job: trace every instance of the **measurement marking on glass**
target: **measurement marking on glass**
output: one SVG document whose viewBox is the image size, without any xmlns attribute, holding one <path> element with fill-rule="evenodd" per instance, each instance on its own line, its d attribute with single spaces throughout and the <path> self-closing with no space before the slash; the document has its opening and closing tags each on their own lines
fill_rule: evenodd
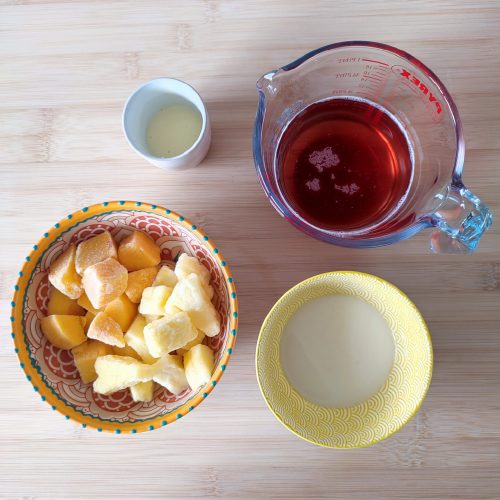
<svg viewBox="0 0 500 500">
<path fill-rule="evenodd" d="M 389 67 L 389 64 L 388 64 L 380 61 L 368 59 L 362 59 L 362 61 L 375 63 L 378 64 Z"/>
<path fill-rule="evenodd" d="M 381 78 L 369 75 L 365 75 L 367 76 L 363 76 L 363 78 L 369 79 L 373 79 L 372 80 L 380 82 L 384 80 Z"/>
</svg>

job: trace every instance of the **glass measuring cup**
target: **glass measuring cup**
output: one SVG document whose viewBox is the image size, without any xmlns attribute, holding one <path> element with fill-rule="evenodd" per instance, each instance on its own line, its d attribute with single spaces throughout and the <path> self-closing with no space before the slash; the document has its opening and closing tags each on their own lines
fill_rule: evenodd
<svg viewBox="0 0 500 500">
<path fill-rule="evenodd" d="M 425 228 L 434 228 L 431 239 L 431 249 L 436 252 L 467 253 L 475 249 L 483 233 L 492 224 L 492 213 L 461 181 L 465 149 L 461 123 L 456 106 L 446 88 L 433 72 L 410 54 L 390 46 L 373 42 L 351 41 L 333 44 L 315 50 L 279 69 L 263 75 L 257 83 L 259 101 L 253 137 L 253 152 L 259 179 L 271 203 L 281 215 L 305 233 L 326 242 L 349 247 L 372 247 L 386 245 L 408 238 Z M 338 231 L 323 229 L 312 224 L 300 215 L 289 202 L 282 188 L 276 155 L 280 139 L 293 118 L 312 103 L 337 97 L 357 98 L 383 108 L 399 122 L 404 129 L 413 152 L 413 174 L 405 196 L 395 208 L 383 218 L 368 226 L 351 231 Z"/>
</svg>

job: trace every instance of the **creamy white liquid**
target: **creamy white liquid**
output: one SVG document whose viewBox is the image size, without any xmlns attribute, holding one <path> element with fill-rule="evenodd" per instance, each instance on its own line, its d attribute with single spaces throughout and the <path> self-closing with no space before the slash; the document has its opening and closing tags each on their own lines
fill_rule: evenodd
<svg viewBox="0 0 500 500">
<path fill-rule="evenodd" d="M 180 155 L 189 149 L 199 137 L 202 126 L 202 117 L 199 111 L 191 104 L 186 103 L 184 104 L 177 104 L 163 108 L 157 113 L 153 117 L 149 123 L 146 133 L 147 143 L 149 151 L 154 155 L 158 157 L 172 157 Z"/>
<path fill-rule="evenodd" d="M 364 401 L 372 396 L 385 382 L 393 365 L 394 355 L 394 345 L 392 335 L 386 322 L 379 312 L 371 305 L 357 297 L 337 295 L 331 295 L 312 300 L 301 307 L 288 322 L 282 336 L 280 353 L 282 367 L 289 381 L 304 398 L 319 405 L 329 407 L 347 407 Z"/>
</svg>

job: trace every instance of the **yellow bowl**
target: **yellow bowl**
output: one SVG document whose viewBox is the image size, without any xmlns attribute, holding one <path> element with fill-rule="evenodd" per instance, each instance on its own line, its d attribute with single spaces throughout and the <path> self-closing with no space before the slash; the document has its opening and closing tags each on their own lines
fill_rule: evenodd
<svg viewBox="0 0 500 500">
<path fill-rule="evenodd" d="M 224 372 L 232 353 L 236 338 L 238 319 L 236 290 L 228 265 L 211 239 L 194 224 L 171 210 L 141 202 L 125 201 L 113 201 L 86 207 L 69 215 L 46 232 L 26 258 L 17 283 L 12 303 L 12 336 L 22 369 L 40 397 L 69 420 L 73 420 L 84 426 L 117 433 L 135 433 L 159 428 L 175 421 L 187 414 L 203 401 L 214 388 Z M 89 385 L 81 381 L 70 351 L 59 349 L 50 344 L 41 331 L 40 320 L 46 314 L 49 288 L 47 273 L 50 265 L 72 242 L 76 244 L 107 229 L 118 241 L 134 230 L 140 230 L 149 234 L 161 248 L 162 264 L 173 263 L 181 252 L 195 255 L 210 272 L 214 295 L 213 301 L 221 317 L 221 332 L 215 337 L 207 338 L 206 343 L 214 350 L 216 362 L 211 380 L 206 385 L 194 391 L 188 390 L 176 396 L 160 386 L 155 390 L 154 401 L 147 403 L 134 403 L 127 389 L 105 397 L 94 393 Z"/>
<path fill-rule="evenodd" d="M 317 275 L 298 284 L 284 294 L 272 308 L 261 327 L 256 354 L 257 375 L 261 391 L 269 407 L 279 421 L 298 436 L 316 445 L 333 448 L 356 448 L 372 445 L 388 437 L 399 430 L 415 415 L 423 401 L 431 380 L 433 359 L 431 339 L 423 318 L 414 304 L 395 286 L 380 278 L 364 273 L 349 271 L 340 271 Z M 314 299 L 331 294 L 355 296 L 368 302 L 378 310 L 385 319 L 392 333 L 395 347 L 394 363 L 386 382 L 377 393 L 363 403 L 344 408 L 322 407 L 306 400 L 291 386 L 280 364 L 280 349 L 282 333 L 287 322 L 302 305 Z"/>
</svg>

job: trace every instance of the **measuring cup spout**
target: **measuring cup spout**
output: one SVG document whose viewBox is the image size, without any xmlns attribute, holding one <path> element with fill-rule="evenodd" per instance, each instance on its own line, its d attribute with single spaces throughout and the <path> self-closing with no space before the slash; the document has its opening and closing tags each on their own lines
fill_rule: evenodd
<svg viewBox="0 0 500 500">
<path fill-rule="evenodd" d="M 447 253 L 464 254 L 474 251 L 480 240 L 483 233 L 491 226 L 493 219 L 490 209 L 475 195 L 460 182 L 450 185 L 447 195 L 439 209 L 431 217 L 431 223 L 437 229 L 432 233 L 431 242 L 431 250 L 437 253 Z"/>
</svg>

